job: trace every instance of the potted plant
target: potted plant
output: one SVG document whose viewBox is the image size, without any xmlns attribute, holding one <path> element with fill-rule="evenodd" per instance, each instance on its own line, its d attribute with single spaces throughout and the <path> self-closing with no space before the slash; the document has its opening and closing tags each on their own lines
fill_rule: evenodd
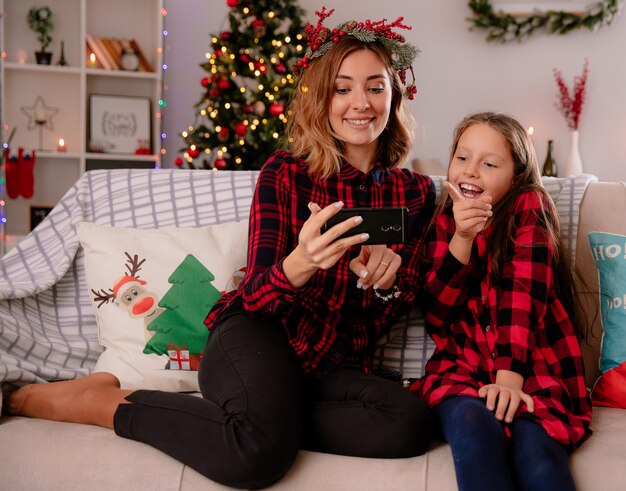
<svg viewBox="0 0 626 491">
<path fill-rule="evenodd" d="M 27 14 L 27 21 L 29 26 L 37 35 L 37 39 L 41 44 L 41 50 L 36 52 L 35 53 L 37 63 L 49 65 L 51 62 L 52 53 L 46 51 L 46 49 L 52 40 L 52 38 L 50 34 L 54 27 L 54 16 L 51 10 L 47 5 L 42 7 L 32 7 Z"/>
</svg>

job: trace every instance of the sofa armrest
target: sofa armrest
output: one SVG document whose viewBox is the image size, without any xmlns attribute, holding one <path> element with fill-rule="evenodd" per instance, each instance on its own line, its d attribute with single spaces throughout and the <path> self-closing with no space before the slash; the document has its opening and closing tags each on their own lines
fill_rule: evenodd
<svg viewBox="0 0 626 491">
<path fill-rule="evenodd" d="M 586 286 L 578 292 L 578 300 L 583 305 L 590 331 L 587 341 L 583 341 L 582 348 L 585 363 L 587 384 L 590 388 L 600 375 L 599 366 L 600 347 L 602 332 L 601 316 L 599 306 L 599 287 L 598 274 L 591 253 L 588 240 L 588 232 L 597 231 L 626 235 L 626 182 L 593 182 L 588 185 L 582 200 L 580 207 L 576 254 L 576 268 L 582 277 Z"/>
</svg>

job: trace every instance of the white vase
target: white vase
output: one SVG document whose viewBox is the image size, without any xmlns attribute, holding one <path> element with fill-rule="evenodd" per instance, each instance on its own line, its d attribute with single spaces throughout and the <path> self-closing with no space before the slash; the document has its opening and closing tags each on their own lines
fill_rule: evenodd
<svg viewBox="0 0 626 491">
<path fill-rule="evenodd" d="M 563 173 L 562 177 L 566 177 L 578 175 L 583 173 L 583 169 L 579 149 L 579 130 L 572 130 L 570 133 L 570 137 L 568 155 L 563 169 Z"/>
</svg>

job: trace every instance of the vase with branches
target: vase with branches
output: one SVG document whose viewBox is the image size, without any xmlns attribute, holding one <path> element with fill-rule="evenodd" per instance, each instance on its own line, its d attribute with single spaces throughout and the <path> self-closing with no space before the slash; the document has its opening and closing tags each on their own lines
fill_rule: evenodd
<svg viewBox="0 0 626 491">
<path fill-rule="evenodd" d="M 580 156 L 579 147 L 579 130 L 580 120 L 585 99 L 587 83 L 589 72 L 589 64 L 588 59 L 585 59 L 582 73 L 574 78 L 574 82 L 571 91 L 565 82 L 561 71 L 555 68 L 554 75 L 558 90 L 558 98 L 555 106 L 564 117 L 570 133 L 570 144 L 568 156 L 565 167 L 565 176 L 576 175 L 583 173 L 582 161 Z"/>
<path fill-rule="evenodd" d="M 41 45 L 41 50 L 35 53 L 38 64 L 50 64 L 51 60 L 51 53 L 46 51 L 46 49 L 52 41 L 51 33 L 54 28 L 54 16 L 49 6 L 44 6 L 42 7 L 32 7 L 27 14 L 27 22 L 31 30 L 37 34 L 37 39 Z"/>
</svg>

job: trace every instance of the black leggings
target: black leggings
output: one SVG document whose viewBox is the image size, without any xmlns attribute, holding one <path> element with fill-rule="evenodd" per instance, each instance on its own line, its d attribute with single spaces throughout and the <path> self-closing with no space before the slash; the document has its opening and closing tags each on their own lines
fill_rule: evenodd
<svg viewBox="0 0 626 491">
<path fill-rule="evenodd" d="M 222 317 L 209 338 L 199 369 L 199 383 L 203 398 L 187 394 L 140 390 L 126 397 L 133 404 L 119 404 L 114 419 L 115 432 L 121 436 L 146 443 L 168 454 L 214 481 L 230 486 L 244 488 L 264 487 L 281 478 L 291 466 L 299 448 L 343 455 L 392 458 L 415 456 L 425 452 L 429 444 L 433 425 L 427 409 L 415 396 L 396 383 L 347 368 L 339 368 L 321 380 L 303 376 L 299 360 L 290 345 L 282 328 L 250 318 L 236 302 Z"/>
</svg>

